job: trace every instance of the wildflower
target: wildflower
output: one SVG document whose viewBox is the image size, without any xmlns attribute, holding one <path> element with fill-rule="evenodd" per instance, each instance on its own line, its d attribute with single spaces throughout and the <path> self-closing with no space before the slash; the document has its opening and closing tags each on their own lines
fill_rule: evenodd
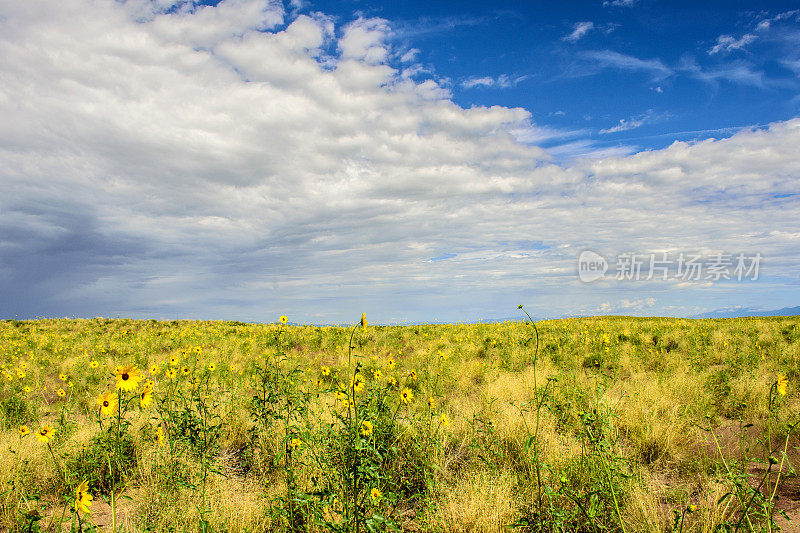
<svg viewBox="0 0 800 533">
<path fill-rule="evenodd" d="M 154 364 L 150 366 L 149 370 L 150 374 L 154 375 L 158 374 L 159 370 L 160 370 L 158 365 L 156 364 Z"/>
<path fill-rule="evenodd" d="M 67 379 L 67 376 L 63 373 L 59 375 L 59 380 L 64 381 L 68 380 Z"/>
<path fill-rule="evenodd" d="M 776 387 L 778 392 L 781 396 L 785 396 L 787 391 L 788 379 L 785 375 L 781 374 L 778 378 L 776 382 Z"/>
<path fill-rule="evenodd" d="M 208 370 L 210 371 L 214 371 L 216 368 L 215 364 L 214 363 L 210 363 L 208 366 Z"/>
<path fill-rule="evenodd" d="M 280 316 L 280 320 L 279 318 L 281 324 L 287 324 L 288 320 L 288 317 L 284 315 Z"/>
<path fill-rule="evenodd" d="M 387 378 L 387 384 L 392 387 L 397 387 L 398 384 L 396 378 L 392 377 L 394 376 L 389 376 L 391 377 Z"/>
<path fill-rule="evenodd" d="M 25 386 L 23 390 L 27 393 L 30 393 L 32 390 L 30 386 Z"/>
<path fill-rule="evenodd" d="M 373 432 L 373 423 L 367 420 L 363 420 L 361 424 L 361 432 L 362 436 L 367 437 L 369 437 Z"/>
<path fill-rule="evenodd" d="M 324 364 L 321 368 L 321 374 L 324 376 L 329 376 L 331 373 L 331 371 L 329 367 L 325 365 Z"/>
<path fill-rule="evenodd" d="M 152 386 L 145 386 L 140 394 L 140 408 L 146 408 L 152 403 L 153 397 L 153 390 Z"/>
<path fill-rule="evenodd" d="M 38 441 L 45 444 L 49 442 L 53 437 L 56 430 L 50 426 L 44 426 L 38 430 L 36 434 L 36 437 Z"/>
<path fill-rule="evenodd" d="M 181 373 L 184 375 L 188 375 L 190 371 L 189 367 L 187 366 L 183 366 L 181 369 Z"/>
<path fill-rule="evenodd" d="M 371 490 L 370 495 L 373 502 L 376 502 L 381 499 L 383 495 L 382 494 L 380 490 L 374 487 Z"/>
<path fill-rule="evenodd" d="M 74 386 L 74 385 L 72 381 L 68 381 L 67 384 L 68 388 L 73 388 Z"/>
<path fill-rule="evenodd" d="M 372 372 L 374 380 L 380 380 L 382 376 L 382 372 L 379 370 L 373 370 Z"/>
<path fill-rule="evenodd" d="M 359 392 L 363 390 L 365 385 L 365 382 L 363 377 L 360 373 L 356 373 L 353 378 L 351 384 L 353 388 L 354 392 Z"/>
<path fill-rule="evenodd" d="M 58 396 L 63 398 L 66 394 L 62 387 L 57 390 L 57 394 Z"/>
<path fill-rule="evenodd" d="M 688 513 L 692 513 L 697 511 L 697 505 L 691 504 L 686 509 Z"/>
<path fill-rule="evenodd" d="M 17 371 L 17 377 L 20 379 L 24 379 L 22 378 L 26 377 L 26 373 L 22 370 L 21 369 Z"/>
<path fill-rule="evenodd" d="M 448 417 L 443 412 L 440 417 L 441 425 L 446 428 L 448 428 L 450 423 Z"/>
<path fill-rule="evenodd" d="M 98 367 L 99 365 L 98 361 L 94 360 L 92 360 L 89 364 L 90 368 L 92 368 L 93 369 Z"/>
<path fill-rule="evenodd" d="M 396 364 L 395 359 L 390 357 L 387 361 L 387 367 L 389 370 L 393 370 L 395 368 Z"/>
<path fill-rule="evenodd" d="M 416 381 L 417 379 L 417 375 L 416 371 L 412 370 L 411 370 L 408 375 L 408 378 L 413 381 Z"/>
<path fill-rule="evenodd" d="M 163 428 L 160 424 L 156 430 L 157 442 L 160 448 L 164 446 L 164 435 Z"/>
<path fill-rule="evenodd" d="M 103 394 L 97 398 L 97 403 L 100 407 L 101 414 L 106 416 L 112 414 L 116 410 L 118 403 L 118 395 L 114 392 L 108 391 Z"/>
<path fill-rule="evenodd" d="M 93 499 L 92 495 L 88 493 L 88 481 L 84 480 L 76 490 L 76 497 L 74 503 L 75 510 L 82 512 L 85 514 L 90 514 L 90 510 L 89 507 Z"/>
<path fill-rule="evenodd" d="M 430 397 L 428 401 L 429 407 L 430 409 L 434 409 L 435 407 L 435 399 L 432 397 Z"/>
<path fill-rule="evenodd" d="M 30 428 L 26 425 L 20 425 L 18 428 L 18 433 L 20 437 L 24 437 L 30 433 Z"/>
<path fill-rule="evenodd" d="M 292 438 L 290 442 L 290 446 L 292 450 L 295 450 L 300 446 L 301 442 L 299 438 Z"/>
<path fill-rule="evenodd" d="M 136 389 L 142 377 L 138 369 L 134 365 L 129 365 L 119 369 L 119 370 L 116 374 L 116 387 L 124 391 L 131 391 Z"/>
<path fill-rule="evenodd" d="M 177 370 L 173 368 L 169 368 L 167 372 L 168 377 L 173 380 L 176 379 L 177 375 Z"/>
<path fill-rule="evenodd" d="M 179 361 L 179 357 L 176 355 L 172 355 L 170 358 L 169 364 L 172 366 L 177 366 L 177 365 Z"/>
<path fill-rule="evenodd" d="M 413 399 L 413 394 L 411 390 L 407 387 L 402 390 L 401 395 L 401 399 L 404 404 L 410 404 Z"/>
<path fill-rule="evenodd" d="M 366 328 L 368 324 L 365 313 L 362 313 L 360 324 L 363 327 L 361 328 Z"/>
</svg>

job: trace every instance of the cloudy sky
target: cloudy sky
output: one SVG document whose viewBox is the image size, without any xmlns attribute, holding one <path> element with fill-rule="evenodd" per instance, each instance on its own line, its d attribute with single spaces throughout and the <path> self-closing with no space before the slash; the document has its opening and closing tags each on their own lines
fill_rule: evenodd
<svg viewBox="0 0 800 533">
<path fill-rule="evenodd" d="M 521 302 L 536 316 L 615 314 L 688 316 L 714 309 L 739 306 L 772 309 L 800 304 L 800 12 L 789 3 L 675 2 L 616 0 L 554 3 L 405 1 L 224 0 L 220 2 L 160 0 L 0 0 L 0 318 L 48 316 L 233 319 L 270 322 L 283 313 L 298 323 L 354 322 L 365 311 L 373 323 L 473 320 L 515 316 Z M 607 262 L 607 274 L 589 283 L 580 279 L 578 257 L 590 250 Z M 694 260 L 702 269 L 690 277 L 679 258 Z M 749 275 L 736 276 L 737 258 L 748 262 Z"/>
</svg>

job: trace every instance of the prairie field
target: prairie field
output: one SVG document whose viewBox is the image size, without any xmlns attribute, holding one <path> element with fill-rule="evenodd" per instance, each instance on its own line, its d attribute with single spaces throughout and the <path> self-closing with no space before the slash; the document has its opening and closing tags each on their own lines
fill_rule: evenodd
<svg viewBox="0 0 800 533">
<path fill-rule="evenodd" d="M 284 316 L 272 324 L 111 319 L 0 321 L 0 531 L 350 532 L 383 531 L 436 532 L 562 531 L 675 532 L 800 530 L 800 442 L 796 425 L 800 419 L 800 319 L 793 317 L 710 320 L 616 317 L 531 321 L 521 320 L 490 324 L 375 326 L 363 321 L 349 326 L 308 326 L 288 324 Z"/>
</svg>

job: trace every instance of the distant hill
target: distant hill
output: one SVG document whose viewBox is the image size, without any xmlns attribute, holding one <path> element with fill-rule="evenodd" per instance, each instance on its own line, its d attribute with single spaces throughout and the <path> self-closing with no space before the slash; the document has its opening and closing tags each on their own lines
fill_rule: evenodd
<svg viewBox="0 0 800 533">
<path fill-rule="evenodd" d="M 796 316 L 800 315 L 800 306 L 779 309 L 777 310 L 758 310 L 750 308 L 721 309 L 694 316 L 693 318 L 728 318 L 751 317 L 780 316 Z"/>
</svg>

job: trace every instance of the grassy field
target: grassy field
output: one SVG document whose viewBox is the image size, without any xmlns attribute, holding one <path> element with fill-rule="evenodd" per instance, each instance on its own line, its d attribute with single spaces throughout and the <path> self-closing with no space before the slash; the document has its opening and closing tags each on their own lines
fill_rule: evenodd
<svg viewBox="0 0 800 533">
<path fill-rule="evenodd" d="M 0 420 L 0 531 L 408 531 L 431 532 L 538 531 L 798 531 L 800 488 L 795 472 L 800 454 L 796 424 L 800 416 L 800 321 L 796 318 L 697 320 L 607 317 L 472 325 L 318 327 L 226 322 L 105 320 L 0 321 Z"/>
</svg>

